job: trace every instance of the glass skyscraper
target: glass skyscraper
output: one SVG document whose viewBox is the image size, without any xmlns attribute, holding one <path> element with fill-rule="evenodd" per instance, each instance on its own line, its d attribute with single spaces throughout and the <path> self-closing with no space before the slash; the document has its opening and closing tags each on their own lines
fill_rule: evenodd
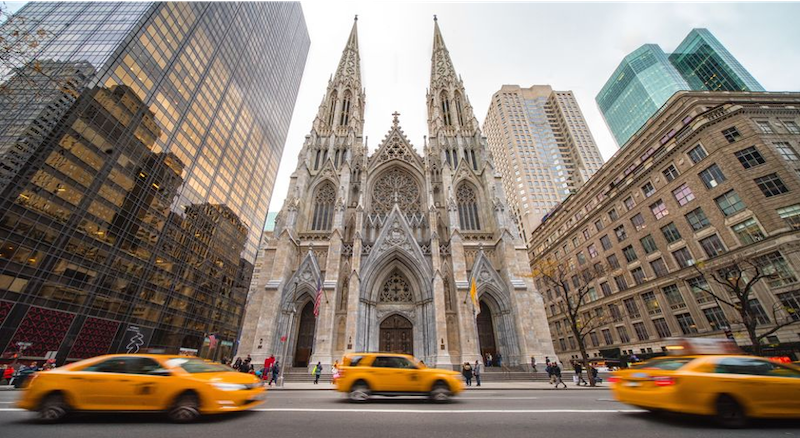
<svg viewBox="0 0 800 438">
<path fill-rule="evenodd" d="M 55 356 L 59 363 L 109 352 L 152 350 L 178 353 L 180 349 L 209 357 L 230 356 L 239 330 L 255 257 L 310 43 L 299 3 L 128 2 L 124 3 L 29 3 L 0 29 L 5 38 L 38 35 L 27 60 L 0 68 L 0 274 L 0 361 L 15 356 L 32 360 Z"/>
<path fill-rule="evenodd" d="M 596 97 L 596 101 L 618 145 L 623 146 L 664 104 L 675 92 L 683 90 L 736 91 L 765 91 L 762 87 L 707 29 L 693 29 L 672 54 L 666 54 L 657 44 L 646 44 L 625 57 Z"/>
</svg>

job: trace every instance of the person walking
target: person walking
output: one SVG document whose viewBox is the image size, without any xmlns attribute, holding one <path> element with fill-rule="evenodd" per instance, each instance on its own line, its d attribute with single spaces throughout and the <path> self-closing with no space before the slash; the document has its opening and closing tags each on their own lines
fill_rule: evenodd
<svg viewBox="0 0 800 438">
<path fill-rule="evenodd" d="M 582 374 L 583 368 L 580 362 L 575 362 L 574 365 L 575 374 L 577 378 L 576 381 L 576 385 L 580 387 L 581 384 L 588 385 L 588 382 L 583 378 Z"/>
<path fill-rule="evenodd" d="M 464 377 L 466 382 L 466 386 L 471 386 L 472 377 L 473 375 L 473 371 L 471 365 L 467 362 L 466 361 L 462 367 L 462 374 Z"/>
<path fill-rule="evenodd" d="M 491 367 L 492 365 L 492 358 L 493 360 L 491 353 L 487 353 L 486 356 L 486 365 L 487 367 Z"/>
<path fill-rule="evenodd" d="M 496 366 L 498 367 L 502 367 L 502 354 L 499 352 L 497 352 L 496 357 Z"/>
<path fill-rule="evenodd" d="M 561 373 L 561 369 L 556 361 L 553 364 L 553 372 L 555 376 L 555 379 L 556 383 L 554 389 L 558 389 L 559 385 L 559 384 L 564 385 L 564 388 L 567 389 L 567 385 L 563 382 Z"/>
<path fill-rule="evenodd" d="M 481 381 L 480 377 L 482 372 L 481 369 L 483 366 L 478 359 L 476 361 L 473 368 L 473 375 L 475 379 L 476 383 L 476 386 L 481 386 Z"/>
<path fill-rule="evenodd" d="M 315 376 L 314 384 L 318 384 L 318 382 L 322 372 L 322 369 L 321 362 L 317 362 L 319 363 L 314 367 L 313 373 Z"/>
<path fill-rule="evenodd" d="M 332 373 L 330 382 L 331 384 L 335 384 L 337 379 L 339 378 L 339 372 L 338 367 L 339 369 L 338 361 L 334 361 L 336 362 L 332 365 Z"/>
<path fill-rule="evenodd" d="M 280 371 L 280 366 L 278 361 L 276 360 L 274 364 L 272 365 L 271 370 L 271 376 L 267 386 L 270 386 L 274 382 L 275 382 L 277 386 L 277 381 Z"/>
<path fill-rule="evenodd" d="M 546 367 L 546 371 L 548 376 L 549 382 L 552 386 L 555 382 L 555 378 L 554 369 L 552 362 L 547 362 Z"/>
</svg>

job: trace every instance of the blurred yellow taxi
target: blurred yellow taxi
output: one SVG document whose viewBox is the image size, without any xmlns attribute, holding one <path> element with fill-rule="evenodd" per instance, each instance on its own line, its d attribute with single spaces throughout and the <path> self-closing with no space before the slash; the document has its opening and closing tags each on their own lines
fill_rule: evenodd
<svg viewBox="0 0 800 438">
<path fill-rule="evenodd" d="M 56 422 L 72 411 L 165 411 L 174 422 L 189 422 L 204 414 L 211 414 L 249 409 L 264 401 L 265 391 L 262 382 L 252 375 L 238 372 L 229 367 L 216 363 L 210 363 L 196 357 L 137 354 L 133 355 L 105 355 L 77 362 L 49 371 L 35 374 L 17 405 L 21 408 L 36 411 L 39 419 L 48 422 Z"/>
<path fill-rule="evenodd" d="M 350 400 L 356 402 L 366 402 L 372 395 L 393 396 L 426 396 L 433 402 L 446 402 L 454 395 L 462 391 L 464 387 L 458 373 L 454 371 L 427 367 L 420 361 L 409 355 L 389 353 L 352 353 L 344 356 L 336 384 L 338 391 L 349 393 Z"/>
<path fill-rule="evenodd" d="M 727 427 L 744 427 L 749 418 L 800 418 L 800 367 L 779 363 L 763 358 L 730 353 L 730 345 L 723 340 L 717 349 L 705 340 L 682 340 L 678 345 L 668 347 L 673 355 L 654 359 L 625 370 L 617 371 L 609 380 L 614 397 L 619 401 L 655 412 L 665 411 L 714 416 L 721 425 Z"/>
</svg>

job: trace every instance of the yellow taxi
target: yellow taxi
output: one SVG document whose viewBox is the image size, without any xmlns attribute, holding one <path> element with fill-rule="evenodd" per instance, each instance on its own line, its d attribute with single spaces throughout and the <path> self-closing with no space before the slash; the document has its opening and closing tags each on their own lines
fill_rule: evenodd
<svg viewBox="0 0 800 438">
<path fill-rule="evenodd" d="M 37 373 L 32 377 L 17 406 L 26 410 L 36 411 L 39 419 L 46 422 L 56 422 L 72 411 L 165 411 L 174 422 L 188 422 L 194 420 L 201 415 L 244 410 L 254 407 L 264 401 L 265 389 L 261 381 L 252 375 L 238 372 L 229 367 L 194 357 L 159 355 L 136 354 L 132 355 L 105 355 L 77 362 L 50 371 Z"/>
<path fill-rule="evenodd" d="M 731 353 L 739 350 L 725 340 L 687 339 L 667 348 L 671 355 L 654 359 L 625 370 L 617 371 L 609 380 L 614 397 L 619 401 L 655 412 L 667 411 L 691 414 L 714 416 L 721 425 L 727 427 L 744 427 L 750 418 L 800 418 L 800 368 L 759 357 Z"/>
<path fill-rule="evenodd" d="M 454 371 L 427 367 L 420 361 L 409 355 L 389 353 L 352 353 L 344 356 L 336 383 L 337 391 L 348 393 L 350 401 L 359 402 L 367 401 L 372 395 L 393 396 L 426 396 L 433 402 L 447 402 L 451 397 L 464 389 L 460 374 Z"/>
</svg>

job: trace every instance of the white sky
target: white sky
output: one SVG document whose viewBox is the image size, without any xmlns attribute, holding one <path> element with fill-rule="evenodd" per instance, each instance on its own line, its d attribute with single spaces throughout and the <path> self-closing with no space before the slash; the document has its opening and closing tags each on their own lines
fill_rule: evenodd
<svg viewBox="0 0 800 438">
<path fill-rule="evenodd" d="M 547 84 L 558 90 L 573 90 L 604 159 L 611 158 L 617 147 L 593 99 L 624 56 L 645 43 L 657 43 L 669 54 L 694 27 L 707 27 L 762 85 L 769 91 L 800 91 L 800 25 L 800 3 L 757 4 L 753 3 L 676 3 L 668 4 L 646 3 L 412 3 L 315 1 L 302 3 L 311 41 L 308 59 L 269 210 L 280 210 L 288 188 L 288 181 L 297 164 L 297 156 L 322 100 L 329 76 L 335 71 L 355 14 L 359 16 L 359 39 L 363 83 L 366 89 L 365 135 L 371 152 L 375 150 L 391 125 L 391 113 L 399 110 L 401 125 L 413 145 L 419 150 L 427 133 L 425 95 L 429 82 L 433 27 L 432 15 L 437 14 L 442 33 L 457 72 L 461 75 L 478 120 L 483 123 L 491 96 L 504 84 L 532 85 Z"/>
</svg>

